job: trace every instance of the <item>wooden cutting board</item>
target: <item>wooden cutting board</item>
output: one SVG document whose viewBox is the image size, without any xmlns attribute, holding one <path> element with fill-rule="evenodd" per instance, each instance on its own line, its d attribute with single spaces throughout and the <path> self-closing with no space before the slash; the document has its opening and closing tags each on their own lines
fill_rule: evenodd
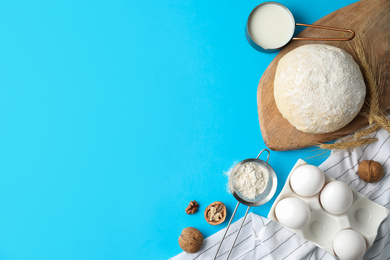
<svg viewBox="0 0 390 260">
<path fill-rule="evenodd" d="M 276 69 L 278 62 L 285 54 L 298 47 L 305 44 L 321 43 L 335 46 L 341 48 L 350 53 L 349 43 L 340 41 L 335 42 L 327 41 L 292 41 L 284 48 L 280 52 L 270 64 L 260 80 L 257 93 L 259 122 L 263 139 L 265 143 L 270 149 L 280 151 L 297 149 L 307 147 L 339 138 L 354 132 L 363 127 L 368 125 L 368 120 L 359 114 L 350 124 L 335 132 L 324 134 L 310 134 L 301 132 L 294 127 L 281 115 L 276 106 L 273 91 L 273 83 Z M 357 36 L 363 37 L 370 41 L 378 56 L 378 62 L 382 62 L 385 69 L 386 88 L 384 92 L 385 98 L 385 107 L 390 110 L 390 0 L 362 0 L 338 10 L 317 21 L 315 24 L 327 26 L 345 28 L 354 30 Z M 327 38 L 350 37 L 347 33 L 311 28 L 308 27 L 299 34 L 300 37 L 320 37 Z"/>
</svg>

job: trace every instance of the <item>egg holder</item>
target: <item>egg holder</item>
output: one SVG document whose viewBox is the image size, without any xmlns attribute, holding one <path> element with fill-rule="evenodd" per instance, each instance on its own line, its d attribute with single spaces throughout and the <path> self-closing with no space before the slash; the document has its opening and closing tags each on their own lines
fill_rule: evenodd
<svg viewBox="0 0 390 260">
<path fill-rule="evenodd" d="M 333 255 L 337 257 L 334 253 L 332 245 L 333 239 L 338 232 L 344 229 L 352 229 L 362 234 L 366 242 L 367 250 L 371 247 L 377 235 L 377 231 L 381 223 L 389 215 L 389 210 L 373 202 L 361 194 L 351 189 L 353 193 L 353 204 L 346 213 L 339 215 L 334 215 L 327 212 L 320 204 L 320 194 L 322 190 L 313 196 L 309 197 L 304 197 L 299 195 L 294 192 L 290 185 L 291 174 L 299 167 L 308 164 L 300 158 L 292 169 L 282 190 L 272 206 L 268 216 L 268 218 L 276 222 Z M 308 205 L 311 213 L 309 221 L 300 229 L 292 229 L 285 226 L 279 222 L 275 214 L 275 209 L 278 202 L 285 198 L 299 198 Z M 325 178 L 324 188 L 327 183 L 336 180 L 324 173 Z"/>
</svg>

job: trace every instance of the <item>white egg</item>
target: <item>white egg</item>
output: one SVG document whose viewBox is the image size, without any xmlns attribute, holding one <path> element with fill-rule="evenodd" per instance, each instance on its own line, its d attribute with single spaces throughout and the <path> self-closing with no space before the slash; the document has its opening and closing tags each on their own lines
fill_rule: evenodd
<svg viewBox="0 0 390 260">
<path fill-rule="evenodd" d="M 329 213 L 337 215 L 342 214 L 348 211 L 351 206 L 353 202 L 353 193 L 351 189 L 344 183 L 340 181 L 332 181 L 326 185 L 323 189 L 320 194 L 320 201 L 324 209 Z"/>
<path fill-rule="evenodd" d="M 295 193 L 301 196 L 306 196 L 304 197 L 312 196 L 316 194 L 321 190 L 324 185 L 325 181 L 325 176 L 323 172 L 317 167 L 313 165 L 302 165 L 293 171 L 291 175 L 290 182 L 291 187 Z"/>
<path fill-rule="evenodd" d="M 294 229 L 299 229 L 306 225 L 310 218 L 311 213 L 309 208 L 307 204 L 301 200 L 297 198 L 285 198 L 278 202 L 275 208 L 275 213 L 276 217 L 281 224 L 289 228 Z"/>
<path fill-rule="evenodd" d="M 332 243 L 334 252 L 341 260 L 358 260 L 362 259 L 366 251 L 366 244 L 365 240 L 362 235 L 358 232 L 354 230 L 350 229 L 344 229 L 337 233 Z"/>
</svg>

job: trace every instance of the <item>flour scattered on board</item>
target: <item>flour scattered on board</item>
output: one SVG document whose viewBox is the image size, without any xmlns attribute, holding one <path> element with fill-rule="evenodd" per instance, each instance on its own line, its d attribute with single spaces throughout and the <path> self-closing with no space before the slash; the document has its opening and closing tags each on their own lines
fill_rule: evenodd
<svg viewBox="0 0 390 260">
<path fill-rule="evenodd" d="M 259 194 L 263 193 L 268 184 L 269 174 L 267 169 L 256 163 L 249 162 L 243 164 L 237 171 L 233 179 L 233 185 L 234 189 L 242 194 L 245 198 L 250 199 L 255 199 Z"/>
</svg>

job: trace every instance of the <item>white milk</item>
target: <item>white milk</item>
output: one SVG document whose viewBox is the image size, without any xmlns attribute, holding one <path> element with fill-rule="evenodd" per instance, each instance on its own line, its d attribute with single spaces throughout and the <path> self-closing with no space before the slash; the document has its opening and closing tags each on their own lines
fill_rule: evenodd
<svg viewBox="0 0 390 260">
<path fill-rule="evenodd" d="M 276 49 L 281 47 L 288 43 L 292 37 L 295 29 L 294 21 L 292 15 L 284 8 L 276 4 L 269 3 L 267 4 L 261 5 L 251 12 L 248 22 L 248 31 L 253 41 L 264 49 Z"/>
</svg>

